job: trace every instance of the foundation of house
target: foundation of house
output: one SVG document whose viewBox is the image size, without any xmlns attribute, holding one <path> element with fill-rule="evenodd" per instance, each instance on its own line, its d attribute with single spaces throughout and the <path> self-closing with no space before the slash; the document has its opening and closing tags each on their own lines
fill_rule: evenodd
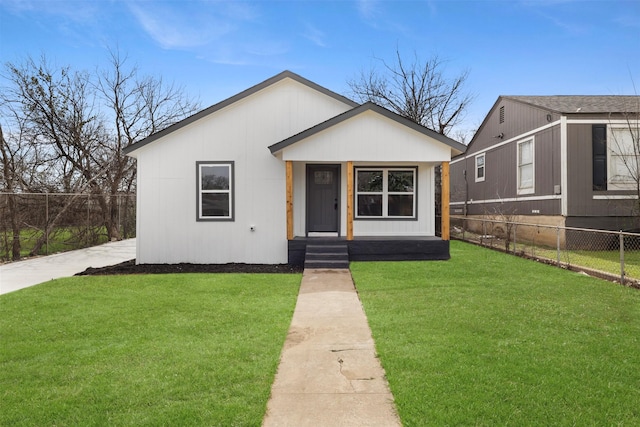
<svg viewBox="0 0 640 427">
<path fill-rule="evenodd" d="M 416 260 L 446 260 L 450 259 L 449 242 L 438 237 L 422 236 L 391 236 L 389 237 L 356 237 L 352 240 L 348 240 L 344 237 L 296 237 L 288 242 L 288 264 L 293 265 L 304 265 L 308 245 L 330 244 L 339 242 L 347 244 L 348 261 L 393 261 Z"/>
</svg>

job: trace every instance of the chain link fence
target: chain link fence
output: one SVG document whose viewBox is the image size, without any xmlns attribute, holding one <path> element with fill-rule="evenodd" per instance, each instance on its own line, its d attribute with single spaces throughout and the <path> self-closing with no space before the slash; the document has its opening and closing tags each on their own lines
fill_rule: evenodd
<svg viewBox="0 0 640 427">
<path fill-rule="evenodd" d="M 634 287 L 640 287 L 640 234 L 633 233 L 522 223 L 505 220 L 451 216 L 451 237 L 471 242 L 521 256 L 535 259 L 565 268 L 616 281 Z"/>
<path fill-rule="evenodd" d="M 74 193 L 0 193 L 0 261 L 5 262 L 14 259 L 14 238 L 19 241 L 20 257 L 48 254 L 93 246 L 109 240 L 105 217 L 110 218 L 114 228 L 111 235 L 115 233 L 121 238 L 135 237 L 136 199 L 134 194 L 120 194 L 101 199 L 97 195 Z M 46 233 L 46 229 L 51 229 L 50 233 Z"/>
</svg>

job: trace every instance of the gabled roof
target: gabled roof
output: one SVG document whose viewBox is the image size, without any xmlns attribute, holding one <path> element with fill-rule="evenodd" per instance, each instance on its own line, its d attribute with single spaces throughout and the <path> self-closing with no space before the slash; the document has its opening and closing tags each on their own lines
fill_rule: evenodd
<svg viewBox="0 0 640 427">
<path fill-rule="evenodd" d="M 454 140 L 416 123 L 404 117 L 378 105 L 372 102 L 367 102 L 339 115 L 268 147 L 273 155 L 274 154 L 302 140 L 367 111 L 373 111 L 438 141 L 450 147 L 454 150 L 462 153 L 466 150 L 466 146 Z"/>
<path fill-rule="evenodd" d="M 586 95 L 582 96 L 568 95 L 557 95 L 555 96 L 501 96 L 500 98 L 512 100 L 519 102 L 546 109 L 561 114 L 584 113 L 621 113 L 640 112 L 640 96 L 602 96 Z"/>
<path fill-rule="evenodd" d="M 502 100 L 509 100 L 535 107 L 544 109 L 559 114 L 592 114 L 631 113 L 640 113 L 640 96 L 634 95 L 564 95 L 542 96 L 520 96 L 500 95 L 495 102 L 483 120 L 467 147 L 468 150 L 473 147 L 476 138 L 485 125 L 493 111 L 498 107 Z"/>
<path fill-rule="evenodd" d="M 131 145 L 123 150 L 126 155 L 194 122 L 202 118 L 222 109 L 286 78 L 289 78 L 348 105 L 355 108 L 359 104 L 350 99 L 338 94 L 296 74 L 290 71 L 286 70 L 240 93 L 207 108 L 143 139 Z"/>
</svg>

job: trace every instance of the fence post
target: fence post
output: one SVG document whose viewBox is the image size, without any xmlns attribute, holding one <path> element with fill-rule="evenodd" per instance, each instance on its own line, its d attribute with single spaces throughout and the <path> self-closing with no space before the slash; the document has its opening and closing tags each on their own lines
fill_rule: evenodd
<svg viewBox="0 0 640 427">
<path fill-rule="evenodd" d="M 559 226 L 556 227 L 557 233 L 556 239 L 557 241 L 557 265 L 560 266 L 560 261 L 561 257 L 560 252 L 560 230 Z"/>
<path fill-rule="evenodd" d="M 482 235 L 480 241 L 483 246 L 484 244 L 484 239 L 487 233 L 486 232 L 486 222 L 484 218 L 482 220 L 482 226 L 483 224 L 482 231 L 483 229 Z"/>
<path fill-rule="evenodd" d="M 86 215 L 87 213 L 86 222 L 86 240 L 85 245 L 89 247 L 90 237 L 90 209 L 91 197 L 89 192 L 87 195 L 87 206 Z"/>
<path fill-rule="evenodd" d="M 47 256 L 49 253 L 49 235 L 48 231 L 49 219 L 49 194 L 45 192 L 45 243 L 46 250 L 45 252 Z"/>
<path fill-rule="evenodd" d="M 117 193 L 116 197 L 117 205 L 117 210 L 118 222 L 117 226 L 118 230 L 118 234 L 122 239 L 122 233 L 121 214 L 121 195 Z"/>
<path fill-rule="evenodd" d="M 514 235 L 513 242 L 513 253 L 516 254 L 517 252 L 516 248 L 517 240 L 517 223 L 514 223 L 513 226 L 513 237 Z"/>
<path fill-rule="evenodd" d="M 464 218 L 462 221 L 462 239 L 465 240 L 466 240 L 466 232 L 467 222 L 467 218 Z"/>
<path fill-rule="evenodd" d="M 620 259 L 620 282 L 623 286 L 625 283 L 625 271 L 624 250 L 624 237 L 622 231 L 620 231 L 619 233 L 619 237 Z"/>
</svg>

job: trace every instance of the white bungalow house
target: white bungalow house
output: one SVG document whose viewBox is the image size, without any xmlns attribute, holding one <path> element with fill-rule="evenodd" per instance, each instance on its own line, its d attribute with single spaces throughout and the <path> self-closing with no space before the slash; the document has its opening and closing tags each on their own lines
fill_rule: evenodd
<svg viewBox="0 0 640 427">
<path fill-rule="evenodd" d="M 466 150 L 463 145 L 372 103 L 358 104 L 289 71 L 285 71 L 265 81 L 128 147 L 125 153 L 137 159 L 137 263 L 202 263 L 303 264 L 310 242 L 333 242 L 344 246 L 351 260 L 414 259 L 448 259 L 448 167 L 451 157 Z M 443 168 L 443 223 L 441 237 L 436 237 L 434 169 L 441 164 Z"/>
</svg>

